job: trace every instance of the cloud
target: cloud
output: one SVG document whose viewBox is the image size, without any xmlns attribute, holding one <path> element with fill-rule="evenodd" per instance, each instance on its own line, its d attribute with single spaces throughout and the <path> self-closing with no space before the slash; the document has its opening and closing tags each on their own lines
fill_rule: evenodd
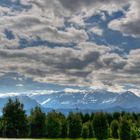
<svg viewBox="0 0 140 140">
<path fill-rule="evenodd" d="M 139 73 L 140 75 L 140 64 L 139 60 L 140 58 L 139 53 L 140 55 L 140 49 L 135 49 L 137 50 L 132 50 L 128 56 L 128 62 L 124 69 L 126 72 L 131 74 L 135 76 L 137 76 Z M 137 79 L 140 77 L 138 76 L 139 77 L 135 78 Z"/>
<path fill-rule="evenodd" d="M 96 45 L 96 44 L 81 43 L 77 48 L 68 48 L 60 47 L 62 48 L 57 47 L 52 49 L 47 47 L 39 47 L 20 49 L 22 50 L 16 49 L 14 50 L 0 49 L 0 64 L 1 62 L 0 71 L 1 73 L 16 72 L 20 73 L 28 77 L 30 77 L 34 80 L 46 82 L 65 84 L 72 84 L 79 85 L 90 84 L 86 82 L 86 78 L 90 72 L 91 73 L 94 70 L 98 69 L 100 66 L 98 61 L 101 56 L 102 55 L 107 52 L 110 51 L 110 48 Z M 86 46 L 89 45 L 91 46 Z"/>
<path fill-rule="evenodd" d="M 111 29 L 119 31 L 123 33 L 123 35 L 127 36 L 131 36 L 137 38 L 139 38 L 140 36 L 140 23 L 139 25 L 140 19 L 140 8 L 139 10 L 140 5 L 140 1 L 138 0 L 133 0 L 135 1 L 131 1 L 129 9 L 123 14 L 125 14 L 124 17 L 120 18 L 121 19 L 116 19 L 110 22 L 108 26 L 110 27 L 108 28 L 112 28 Z"/>
<path fill-rule="evenodd" d="M 103 34 L 103 29 L 99 28 L 101 27 L 96 26 L 92 28 L 91 27 L 90 32 L 100 36 L 104 35 Z"/>
<path fill-rule="evenodd" d="M 122 32 L 124 35 L 136 37 L 140 37 L 139 17 L 139 0 L 88 0 L 26 0 L 14 1 L 8 0 L 8 2 L 4 1 L 0 5 L 0 11 L 1 15 L 0 22 L 0 44 L 1 42 L 0 51 L 0 73 L 5 73 L 16 72 L 32 78 L 34 80 L 40 82 L 45 82 L 69 85 L 84 85 L 93 86 L 98 83 L 103 87 L 115 85 L 117 90 L 117 85 L 131 83 L 136 84 L 140 84 L 139 76 L 140 72 L 139 57 L 139 50 L 131 50 L 130 53 L 123 56 L 115 52 L 110 46 L 98 45 L 96 43 L 90 42 L 89 31 L 103 37 L 104 29 L 97 24 L 99 23 L 91 23 L 92 27 L 89 26 L 86 20 L 94 15 L 103 15 L 102 18 L 105 22 L 106 18 L 104 12 L 111 16 L 113 13 L 121 10 L 124 14 L 123 18 L 116 19 L 110 22 L 108 26 L 110 28 Z M 32 40 L 36 40 L 38 39 L 56 44 L 53 47 L 44 45 L 32 46 L 26 46 L 26 48 L 21 48 L 20 40 L 24 39 L 29 42 Z M 7 29 L 14 37 L 10 39 L 7 36 L 5 32 Z M 129 6 L 129 10 L 124 10 L 125 6 Z M 75 44 L 71 47 L 64 47 L 70 44 Z"/>
<path fill-rule="evenodd" d="M 139 85 L 140 83 L 139 76 L 140 72 L 139 70 L 140 66 L 139 59 L 139 50 L 133 50 L 125 57 L 117 54 L 113 52 L 113 50 L 106 46 L 101 46 L 91 43 L 87 42 L 83 42 L 73 48 L 57 47 L 53 48 L 45 47 L 39 47 L 20 49 L 15 49 L 11 50 L 7 49 L 0 49 L 0 73 L 17 72 L 25 76 L 33 79 L 34 81 L 43 82 L 55 83 L 65 85 L 88 86 L 94 86 L 96 82 L 101 83 L 104 85 L 109 86 L 118 85 L 123 84 L 121 85 L 130 84 L 135 84 Z M 111 80 L 111 85 L 109 84 Z"/>
<path fill-rule="evenodd" d="M 90 8 L 101 10 L 101 9 L 104 10 L 109 11 L 113 11 L 120 8 L 122 6 L 127 3 L 127 0 L 117 0 L 119 1 L 113 0 L 101 0 L 103 1 L 95 0 L 75 0 L 77 1 L 73 0 L 59 0 L 61 4 L 62 4 L 64 8 L 69 10 L 72 11 L 78 11 L 82 9 L 86 10 Z M 109 9 L 106 9 L 106 7 L 109 7 Z M 111 7 L 114 7 L 114 9 L 111 9 Z"/>
<path fill-rule="evenodd" d="M 111 14 L 111 13 L 120 9 L 123 9 L 121 8 L 129 2 L 126 0 L 118 0 L 120 1 L 112 0 L 99 1 L 97 0 L 75 0 L 77 1 L 71 0 L 23 0 L 17 1 L 7 0 L 9 1 L 4 1 L 0 2 L 0 10 L 2 15 L 0 19 L 0 31 L 2 34 L 0 41 L 0 44 L 2 41 L 3 47 L 9 48 L 11 46 L 16 48 L 20 46 L 20 38 L 24 38 L 28 40 L 34 39 L 35 40 L 39 37 L 43 40 L 55 43 L 66 44 L 77 43 L 88 40 L 88 37 L 87 32 L 85 28 L 85 23 L 84 19 L 91 16 L 101 12 L 104 10 Z M 14 44 L 12 46 L 11 43 L 13 41 L 9 41 L 6 37 L 4 33 L 5 30 L 9 30 L 13 32 L 15 39 L 13 40 Z M 70 27 L 67 27 L 66 22 L 67 22 L 71 23 Z M 81 27 L 82 28 L 75 28 L 74 25 L 75 24 Z M 99 29 L 98 32 L 99 34 Z M 100 33 L 101 35 L 101 30 Z"/>
</svg>

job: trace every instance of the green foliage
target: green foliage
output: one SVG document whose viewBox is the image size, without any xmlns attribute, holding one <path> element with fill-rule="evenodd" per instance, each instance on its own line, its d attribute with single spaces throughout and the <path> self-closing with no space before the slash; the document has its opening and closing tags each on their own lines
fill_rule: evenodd
<svg viewBox="0 0 140 140">
<path fill-rule="evenodd" d="M 3 121 L 1 117 L 0 120 L 0 137 L 4 136 L 3 135 L 3 128 L 4 124 L 3 126 Z"/>
<path fill-rule="evenodd" d="M 105 114 L 101 112 L 102 113 L 96 113 L 93 120 L 93 125 L 95 136 L 97 139 L 102 140 L 109 138 L 108 137 L 108 132 L 109 134 L 108 130 L 109 132 L 108 123 L 106 117 L 106 115 Z"/>
<path fill-rule="evenodd" d="M 119 112 L 114 112 L 113 115 L 113 119 L 120 121 L 121 115 Z"/>
<path fill-rule="evenodd" d="M 112 138 L 116 138 L 116 140 L 119 136 L 118 132 L 119 128 L 119 124 L 117 120 L 113 120 L 111 123 L 111 127 L 110 125 L 111 130 L 111 134 Z"/>
<path fill-rule="evenodd" d="M 61 122 L 61 126 L 62 128 L 60 137 L 62 138 L 66 138 L 68 134 L 68 124 L 65 116 L 61 113 L 59 113 L 58 116 Z"/>
<path fill-rule="evenodd" d="M 18 99 L 13 100 L 9 99 L 8 102 L 3 109 L 3 118 L 2 116 L 3 124 L 2 122 L 3 126 L 2 126 L 3 128 L 2 133 L 3 137 L 15 138 L 19 138 L 19 137 L 21 138 L 27 136 L 28 129 L 27 124 L 28 126 L 27 118 L 25 112 L 23 108 L 23 104 L 20 103 Z"/>
<path fill-rule="evenodd" d="M 106 113 L 106 118 L 108 122 L 108 123 L 110 127 L 112 120 L 113 122 L 113 118 L 112 114 L 108 113 Z"/>
<path fill-rule="evenodd" d="M 80 115 L 76 113 L 70 113 L 68 117 L 68 122 L 69 136 L 71 138 L 77 138 L 81 137 L 82 127 L 82 121 Z"/>
<path fill-rule="evenodd" d="M 138 135 L 137 137 L 137 132 L 133 127 L 131 130 L 131 135 L 130 133 L 131 137 L 131 140 L 137 140 Z"/>
<path fill-rule="evenodd" d="M 84 125 L 83 123 L 82 132 L 82 137 L 85 139 L 89 137 L 89 127 L 87 123 L 85 123 Z"/>
<path fill-rule="evenodd" d="M 29 118 L 30 130 L 30 134 L 29 136 L 33 138 L 40 138 L 45 136 L 45 126 L 46 128 L 45 122 L 46 118 L 45 113 L 42 112 L 40 108 L 41 107 L 36 107 L 35 109 L 31 110 L 31 114 Z"/>
<path fill-rule="evenodd" d="M 86 113 L 87 114 L 83 115 L 83 123 L 85 123 L 89 121 L 90 119 L 90 115 Z"/>
<path fill-rule="evenodd" d="M 61 137 L 62 125 L 59 115 L 57 112 L 53 111 L 54 112 L 51 112 L 47 114 L 46 123 L 46 129 L 47 137 L 52 138 L 57 138 Z"/>
<path fill-rule="evenodd" d="M 121 121 L 119 133 L 120 133 L 120 140 L 130 140 L 131 138 L 130 132 L 131 130 L 130 124 L 128 120 L 125 119 L 127 118 L 123 118 L 123 120 Z"/>
<path fill-rule="evenodd" d="M 93 127 L 91 122 L 88 122 L 89 131 L 89 135 L 88 138 L 93 138 L 94 134 L 93 133 Z"/>
</svg>

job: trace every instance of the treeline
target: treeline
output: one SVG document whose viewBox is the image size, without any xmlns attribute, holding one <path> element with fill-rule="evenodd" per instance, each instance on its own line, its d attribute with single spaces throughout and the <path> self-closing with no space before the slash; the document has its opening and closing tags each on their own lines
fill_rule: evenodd
<svg viewBox="0 0 140 140">
<path fill-rule="evenodd" d="M 109 137 L 114 138 L 119 138 L 122 140 L 136 140 L 139 136 L 140 138 L 140 114 L 130 113 L 120 112 L 122 113 L 112 113 L 112 114 L 100 112 L 96 113 L 89 114 L 75 113 L 69 113 L 68 117 L 59 112 L 53 111 L 46 114 L 38 107 L 35 108 L 31 110 L 30 116 L 27 116 L 25 111 L 24 110 L 24 106 L 20 103 L 18 99 L 15 100 L 9 99 L 8 103 L 7 103 L 3 109 L 3 114 L 0 119 L 0 137 L 13 138 L 69 138 L 79 138 L 81 137 L 86 139 L 87 138 L 94 138 L 94 137 L 100 140 L 103 140 L 109 138 Z"/>
</svg>

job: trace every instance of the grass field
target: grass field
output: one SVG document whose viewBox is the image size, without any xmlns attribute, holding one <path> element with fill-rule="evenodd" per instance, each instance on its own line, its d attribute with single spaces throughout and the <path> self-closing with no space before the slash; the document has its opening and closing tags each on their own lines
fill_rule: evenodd
<svg viewBox="0 0 140 140">
<path fill-rule="evenodd" d="M 13 139 L 3 138 L 5 139 L 1 138 L 0 139 L 1 140 L 98 140 L 94 138 L 92 139 L 81 139 L 83 138 L 75 139 L 68 139 L 70 138 L 65 139 L 59 138 L 61 139 Z M 115 139 L 109 138 L 111 139 L 106 139 L 109 140 L 118 140 L 120 139 Z M 138 140 L 140 140 L 139 138 Z"/>
<path fill-rule="evenodd" d="M 94 138 L 92 139 L 81 139 L 83 138 L 75 139 L 71 139 L 67 138 L 65 139 L 59 138 L 61 139 L 9 139 L 12 140 L 98 140 Z M 7 138 L 3 138 L 5 139 L 1 138 L 0 139 L 1 140 L 10 140 Z M 109 138 L 111 139 L 106 139 L 109 140 L 118 140 L 120 139 L 115 139 Z M 140 139 L 139 138 L 139 140 L 140 140 Z"/>
</svg>

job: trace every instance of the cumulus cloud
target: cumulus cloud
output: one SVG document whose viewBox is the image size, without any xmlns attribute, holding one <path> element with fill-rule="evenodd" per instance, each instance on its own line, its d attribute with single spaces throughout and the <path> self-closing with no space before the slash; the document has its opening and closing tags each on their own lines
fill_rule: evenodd
<svg viewBox="0 0 140 140">
<path fill-rule="evenodd" d="M 92 28 L 91 27 L 90 32 L 100 36 L 104 35 L 103 34 L 103 29 L 99 28 L 101 27 L 96 26 Z"/>
<path fill-rule="evenodd" d="M 93 8 L 97 10 L 102 10 L 100 9 L 104 10 L 111 11 L 109 12 L 116 10 L 117 8 L 117 10 L 121 8 L 119 7 L 121 7 L 127 3 L 127 0 L 117 0 L 119 1 L 111 0 L 100 0 L 102 1 L 96 0 L 75 0 L 77 1 L 73 0 L 59 0 L 60 2 L 63 6 L 65 8 L 71 11 L 75 11 L 82 10 L 80 9 L 86 10 L 90 8 Z M 109 7 L 109 9 L 106 8 Z"/>
<path fill-rule="evenodd" d="M 135 1 L 131 1 L 130 6 L 127 12 L 124 13 L 125 16 L 119 19 L 116 19 L 110 22 L 109 24 L 109 28 L 122 32 L 125 36 L 130 36 L 138 38 L 140 37 L 140 23 L 139 25 L 140 19 L 140 8 L 139 10 L 140 5 L 140 1 L 138 0 L 133 0 Z"/>
<path fill-rule="evenodd" d="M 114 85 L 131 83 L 136 84 L 140 84 L 139 70 L 140 66 L 139 61 L 139 50 L 133 50 L 125 56 L 122 56 L 116 53 L 110 46 L 98 45 L 89 41 L 89 31 L 102 37 L 104 31 L 97 24 L 93 25 L 90 29 L 86 29 L 87 24 L 85 20 L 94 15 L 101 14 L 104 21 L 106 16 L 102 12 L 105 11 L 110 15 L 114 12 L 120 10 L 124 12 L 124 17 L 111 21 L 108 26 L 112 29 L 120 31 L 125 35 L 129 35 L 135 37 L 140 37 L 139 26 L 139 0 L 89 0 L 17 0 L 8 0 L 8 2 L 4 1 L 0 2 L 0 11 L 1 15 L 0 22 L 0 44 L 1 42 L 0 51 L 0 73 L 16 72 L 31 78 L 36 81 L 70 85 L 86 85 L 90 86 L 99 85 L 107 85 L 111 86 Z M 56 44 L 53 49 L 49 46 L 45 46 L 32 47 L 28 46 L 25 48 L 20 48 L 20 39 L 22 38 L 28 41 L 38 39 L 57 44 L 61 46 L 59 48 Z M 13 36 L 13 37 L 9 39 L 4 31 L 10 32 Z M 64 48 L 69 44 L 75 44 L 75 46 Z M 123 10 L 125 6 L 129 6 L 128 11 Z"/>
<path fill-rule="evenodd" d="M 96 44 L 85 42 L 79 44 L 76 48 L 54 47 L 56 48 L 42 47 L 43 48 L 38 47 L 30 48 L 9 50 L 7 49 L 0 49 L 0 73 L 17 72 L 33 79 L 34 81 L 43 82 L 55 83 L 65 85 L 89 86 L 93 86 L 97 84 L 96 82 L 101 83 L 108 86 L 113 87 L 113 85 L 122 84 L 122 85 L 127 84 L 140 84 L 139 70 L 140 66 L 139 59 L 139 50 L 132 51 L 125 57 L 124 57 L 112 52 L 112 51 L 109 47 L 96 45 Z M 110 84 L 111 81 L 111 86 Z"/>
<path fill-rule="evenodd" d="M 2 45 L 8 47 L 12 44 L 10 42 L 6 40 L 4 34 L 4 30 L 7 29 L 11 30 L 15 36 L 14 45 L 16 47 L 20 46 L 19 39 L 25 37 L 27 40 L 32 39 L 36 39 L 38 36 L 43 40 L 56 43 L 79 43 L 79 42 L 88 40 L 88 36 L 84 27 L 85 23 L 84 22 L 84 18 L 89 17 L 87 16 L 95 15 L 101 11 L 103 10 L 109 12 L 107 13 L 112 13 L 113 11 L 117 11 L 118 9 L 122 9 L 122 7 L 128 3 L 127 0 L 118 0 L 120 1 L 112 0 L 99 1 L 97 0 L 75 0 L 77 1 L 71 0 L 19 0 L 11 1 L 13 0 L 7 0 L 9 1 L 4 1 L 0 2 L 0 12 L 2 16 L 1 15 L 0 22 L 0 30 L 3 34 L 0 41 L 4 44 Z M 82 29 L 77 29 L 72 26 L 75 24 L 79 25 Z M 70 23 L 72 27 L 66 27 L 65 24 L 66 21 Z M 62 28 L 65 30 L 60 30 L 60 28 Z M 100 33 L 101 35 L 101 30 Z"/>
<path fill-rule="evenodd" d="M 62 48 L 57 47 L 52 49 L 47 47 L 39 48 L 28 48 L 20 50 L 18 49 L 13 50 L 1 49 L 0 52 L 0 63 L 1 61 L 0 71 L 1 73 L 6 72 L 18 72 L 28 77 L 30 77 L 38 81 L 57 83 L 64 84 L 78 84 L 78 85 L 82 84 L 87 84 L 86 82 L 86 78 L 89 73 L 94 69 L 98 69 L 98 60 L 102 54 L 107 53 L 105 52 L 110 51 L 110 49 L 106 47 L 101 47 L 94 44 L 89 44 L 93 47 L 85 47 L 86 43 L 84 43 L 78 46 L 78 50 L 70 48 L 66 48 L 62 47 Z"/>
</svg>

